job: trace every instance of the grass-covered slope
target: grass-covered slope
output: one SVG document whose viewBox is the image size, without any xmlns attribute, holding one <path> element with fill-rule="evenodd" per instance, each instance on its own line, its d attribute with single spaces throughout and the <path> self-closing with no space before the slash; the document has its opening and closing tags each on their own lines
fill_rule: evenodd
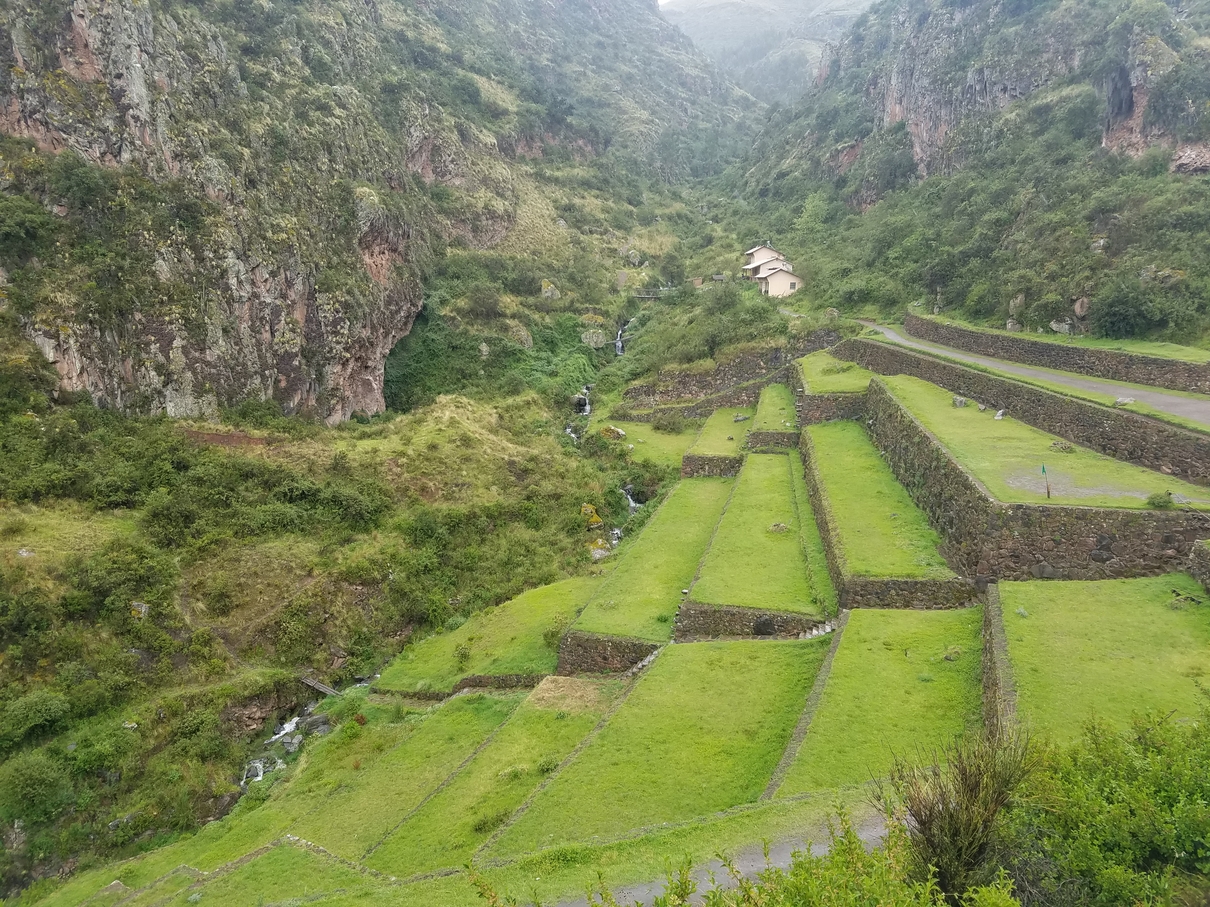
<svg viewBox="0 0 1210 907">
<path fill-rule="evenodd" d="M 1210 496 L 1204 488 L 1070 444 L 1012 418 L 1011 412 L 998 421 L 991 410 L 980 412 L 976 406 L 953 407 L 953 395 L 939 387 L 909 376 L 897 376 L 884 379 L 894 395 L 931 431 L 959 463 L 984 484 L 995 498 L 1007 502 L 1063 504 L 1138 509 L 1146 507 L 1148 496 L 1171 491 L 1177 501 L 1202 509 L 1210 507 Z M 1048 477 L 1051 491 L 1050 499 L 1045 491 Z"/>
<path fill-rule="evenodd" d="M 764 788 L 785 747 L 827 647 L 826 639 L 797 642 L 740 642 L 673 645 L 665 649 L 592 744 L 551 784 L 498 842 L 497 853 L 514 853 L 614 836 L 643 827 L 684 820 L 755 800 Z"/>
<path fill-rule="evenodd" d="M 792 483 L 792 460 L 786 455 L 750 454 L 746 459 L 725 514 L 720 521 L 691 592 L 694 602 L 818 614 L 800 538 L 802 521 L 796 505 Z"/>
<path fill-rule="evenodd" d="M 434 710 L 413 729 L 406 726 L 401 741 L 381 752 L 341 753 L 338 739 L 292 782 L 291 796 L 310 801 L 311 810 L 290 828 L 293 833 L 347 859 L 360 860 L 385 839 L 437 786 L 444 782 L 513 711 L 524 694 L 476 695 L 455 698 Z"/>
<path fill-rule="evenodd" d="M 1141 579 L 1059 583 L 1005 583 L 999 586 L 1020 717 L 1056 739 L 1075 739 L 1088 719 L 1098 718 L 1124 728 L 1132 717 L 1146 713 L 1173 714 L 1185 719 L 1196 717 L 1204 703 L 1204 680 L 1210 672 L 1210 608 L 1204 588 L 1184 574 Z"/>
<path fill-rule="evenodd" d="M 778 796 L 856 785 L 884 775 L 896 755 L 911 757 L 921 747 L 935 746 L 980 724 L 980 609 L 954 611 L 922 612 L 854 610 L 848 619 L 818 710 L 813 718 L 805 742 L 789 770 Z"/>
<path fill-rule="evenodd" d="M 751 427 L 752 410 L 745 408 L 719 408 L 706 420 L 695 443 L 689 448 L 688 453 L 696 455 L 723 456 L 734 456 L 739 454 L 746 434 Z M 741 415 L 749 418 L 736 423 L 736 417 Z"/>
<path fill-rule="evenodd" d="M 603 581 L 598 576 L 572 579 L 526 592 L 505 604 L 473 613 L 462 625 L 451 631 L 437 633 L 409 647 L 384 670 L 375 686 L 386 691 L 447 690 L 458 680 L 468 675 L 537 674 L 553 673 L 557 659 L 557 640 Z"/>
<path fill-rule="evenodd" d="M 683 597 L 682 592 L 688 588 L 734 486 L 733 479 L 697 478 L 681 481 L 637 537 L 629 542 L 612 574 L 601 586 L 573 626 L 575 630 L 662 642 L 671 636 L 674 616 Z"/>
<path fill-rule="evenodd" d="M 762 389 L 755 416 L 751 424 L 751 431 L 794 431 L 796 418 L 794 394 L 787 385 L 780 383 L 773 383 Z"/>
<path fill-rule="evenodd" d="M 845 421 L 807 427 L 814 450 L 816 469 L 835 524 L 837 537 L 834 541 L 842 551 L 848 572 L 857 577 L 885 578 L 944 579 L 954 575 L 938 552 L 941 539 L 896 479 L 860 424 Z"/>
<path fill-rule="evenodd" d="M 549 677 L 520 705 L 492 741 L 444 788 L 393 830 L 367 857 L 366 865 L 400 878 L 464 866 L 542 780 L 552 773 L 597 722 L 621 683 Z"/>
</svg>

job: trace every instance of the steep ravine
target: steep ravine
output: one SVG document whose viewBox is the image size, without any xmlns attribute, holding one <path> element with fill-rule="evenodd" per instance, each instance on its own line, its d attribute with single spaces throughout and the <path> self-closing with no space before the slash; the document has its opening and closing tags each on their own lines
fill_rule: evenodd
<svg viewBox="0 0 1210 907">
<path fill-rule="evenodd" d="M 198 417 L 246 399 L 275 399 L 289 412 L 311 412 L 330 422 L 383 409 L 383 359 L 409 330 L 422 304 L 421 273 L 430 252 L 448 242 L 488 249 L 510 234 L 521 202 L 515 155 L 542 156 L 544 144 L 562 144 L 583 157 L 614 147 L 649 155 L 672 130 L 738 119 L 722 111 L 740 97 L 701 64 L 649 0 L 629 0 L 613 5 L 345 0 L 329 3 L 138 2 L 134 0 L 2 0 L 0 9 L 0 134 L 13 138 L 0 149 L 0 189 L 32 196 L 73 231 L 69 241 L 55 243 L 0 278 L 26 333 L 54 365 L 65 389 L 126 410 Z M 92 207 L 41 178 L 64 153 L 146 185 L 143 196 L 188 197 L 204 214 L 193 222 L 156 222 L 163 200 L 132 208 L 122 188 Z M 97 281 L 94 257 L 78 267 L 80 246 L 95 240 L 129 260 Z M 147 288 L 121 307 L 87 303 L 87 297 L 128 285 L 132 260 Z M 620 62 L 600 50 L 631 39 L 637 56 Z"/>
</svg>

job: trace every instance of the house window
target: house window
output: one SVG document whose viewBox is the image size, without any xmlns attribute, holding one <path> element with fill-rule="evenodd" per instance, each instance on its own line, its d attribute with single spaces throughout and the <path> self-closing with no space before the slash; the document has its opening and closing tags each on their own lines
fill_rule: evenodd
<svg viewBox="0 0 1210 907">
<path fill-rule="evenodd" d="M 791 281 L 789 285 L 789 289 L 793 291 L 794 290 L 796 290 L 797 286 L 796 282 Z"/>
</svg>

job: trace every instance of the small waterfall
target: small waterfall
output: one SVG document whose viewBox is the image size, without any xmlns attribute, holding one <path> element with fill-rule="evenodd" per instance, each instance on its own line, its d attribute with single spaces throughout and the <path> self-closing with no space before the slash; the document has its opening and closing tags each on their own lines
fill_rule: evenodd
<svg viewBox="0 0 1210 907">
<path fill-rule="evenodd" d="M 586 385 L 582 390 L 582 394 L 586 402 L 582 411 L 581 415 L 587 416 L 591 415 L 592 409 L 590 398 L 590 393 L 591 387 Z"/>
<path fill-rule="evenodd" d="M 634 500 L 631 494 L 632 486 L 627 486 L 621 489 L 621 490 L 627 501 L 630 515 L 632 515 L 638 510 L 641 505 Z"/>
<path fill-rule="evenodd" d="M 622 356 L 624 353 L 624 345 L 622 339 L 622 329 L 619 329 L 615 343 L 615 352 L 617 356 Z"/>
</svg>

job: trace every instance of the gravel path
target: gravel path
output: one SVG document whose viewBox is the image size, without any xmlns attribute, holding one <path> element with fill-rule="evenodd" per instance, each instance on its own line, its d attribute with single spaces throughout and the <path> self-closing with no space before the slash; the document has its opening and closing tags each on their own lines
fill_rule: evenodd
<svg viewBox="0 0 1210 907">
<path fill-rule="evenodd" d="M 733 855 L 732 862 L 744 877 L 753 878 L 770 866 L 781 869 L 789 868 L 794 853 L 804 851 L 808 842 L 801 838 L 793 838 L 770 845 L 767 863 L 763 847 L 754 847 Z M 695 868 L 691 877 L 698 883 L 699 893 L 691 903 L 700 904 L 704 901 L 704 892 L 710 890 L 712 874 L 719 888 L 729 889 L 735 887 L 735 882 L 721 861 L 716 859 Z M 611 891 L 620 905 L 648 904 L 665 892 L 666 879 L 615 888 Z M 855 825 L 859 836 L 871 848 L 878 845 L 885 833 L 885 822 L 881 816 L 871 816 Z M 559 902 L 555 907 L 587 907 L 588 901 L 582 897 L 577 899 Z M 817 855 L 827 851 L 827 843 L 813 843 L 810 850 Z"/>
<path fill-rule="evenodd" d="M 973 354 L 937 344 L 904 337 L 890 327 L 862 321 L 866 326 L 879 331 L 890 340 L 901 345 L 976 364 L 1014 375 L 1043 380 L 1077 389 L 1096 392 L 1115 397 L 1128 396 L 1157 410 L 1210 426 L 1210 401 L 1185 397 L 1155 389 L 1144 389 L 1103 380 L 1028 366 Z"/>
</svg>

